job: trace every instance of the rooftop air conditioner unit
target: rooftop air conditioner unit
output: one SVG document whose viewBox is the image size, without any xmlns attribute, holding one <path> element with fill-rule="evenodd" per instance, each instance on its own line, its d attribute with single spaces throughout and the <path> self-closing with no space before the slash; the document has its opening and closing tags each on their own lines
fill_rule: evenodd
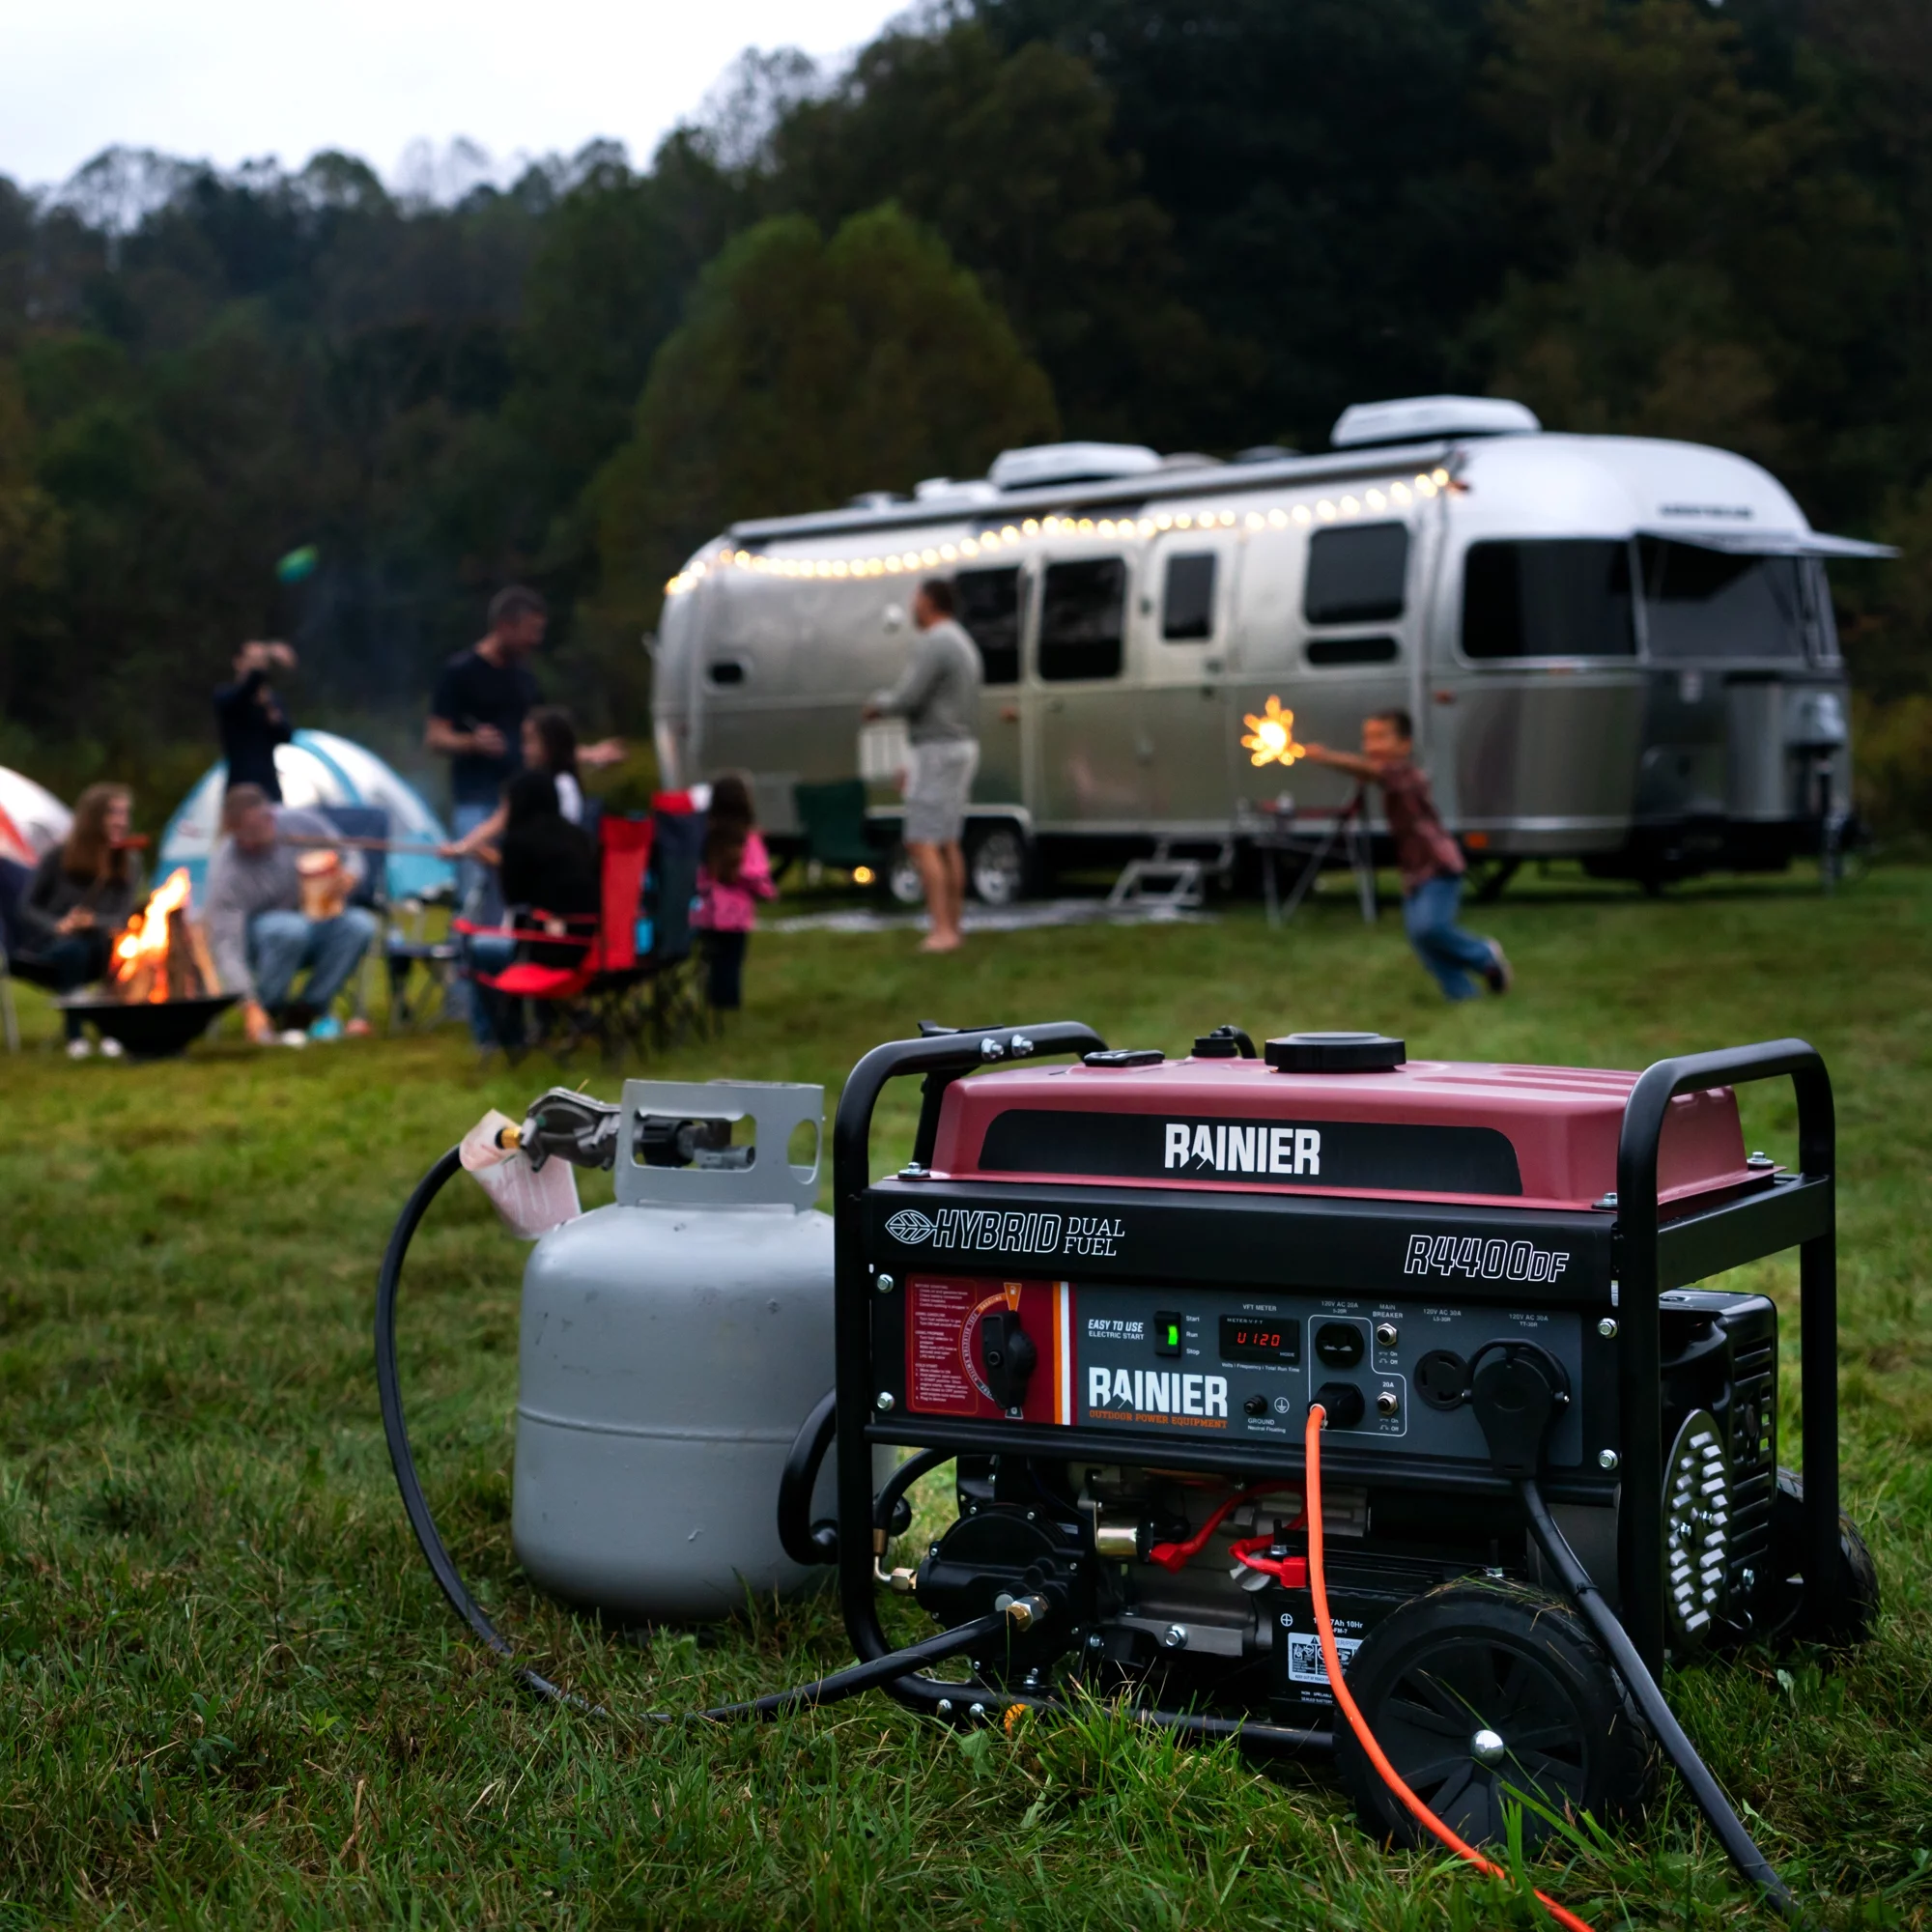
<svg viewBox="0 0 1932 1932">
<path fill-rule="evenodd" d="M 1001 452 L 990 467 L 987 479 L 1003 492 L 1122 477 L 1150 472 L 1161 468 L 1161 457 L 1149 446 L 1099 442 L 1067 442 Z"/>
<path fill-rule="evenodd" d="M 1538 417 L 1525 406 L 1510 399 L 1442 395 L 1352 405 L 1344 412 L 1331 431 L 1331 445 L 1337 449 L 1461 437 L 1532 433 L 1542 430 Z"/>
</svg>

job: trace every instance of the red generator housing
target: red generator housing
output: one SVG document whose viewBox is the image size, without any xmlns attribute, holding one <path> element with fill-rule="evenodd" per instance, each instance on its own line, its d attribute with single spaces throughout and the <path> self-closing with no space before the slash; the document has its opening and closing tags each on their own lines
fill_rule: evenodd
<svg viewBox="0 0 1932 1932">
<path fill-rule="evenodd" d="M 1307 1583 L 1303 1417 L 1320 1400 L 1328 1592 L 1349 1686 L 1399 1771 L 1464 1836 L 1498 1836 L 1507 1795 L 1610 1816 L 1641 1800 L 1654 1752 L 1622 1686 L 1543 1566 L 1509 1477 L 1469 1406 L 1477 1364 L 1526 1349 L 1560 1393 L 1534 1472 L 1568 1539 L 1657 1673 L 1665 1655 L 1755 1639 L 1858 1637 L 1876 1602 L 1868 1556 L 1837 1508 L 1832 1089 L 1818 1054 L 1792 1040 L 1674 1060 L 1635 1072 L 1406 1061 L 1402 1042 L 1371 1035 L 1292 1035 L 1256 1048 L 1234 1027 L 1201 1037 L 1188 1058 L 1108 1047 L 1082 1025 L 930 1032 L 873 1050 L 853 1071 L 837 1113 L 838 1556 L 844 1615 L 862 1659 L 887 1653 L 877 1593 L 894 1586 L 951 1628 L 1023 1596 L 1051 1607 L 956 1682 L 908 1675 L 893 1688 L 906 1702 L 965 1719 L 1092 1689 L 1182 1730 L 1300 1749 L 1337 1743 Z M 1778 1469 L 1778 1310 L 1767 1295 L 1694 1284 L 1788 1247 L 1800 1250 L 1804 1480 Z M 1733 1086 L 1781 1075 L 1796 1084 L 1801 1156 L 1794 1172 L 1746 1149 Z M 904 1567 L 888 1567 L 909 1480 L 952 1461 L 957 1517 Z M 891 1179 L 872 1177 L 871 1118 L 888 1081 L 919 1075 L 923 1092 L 913 1159 Z M 1401 1836 L 1408 1822 L 1343 1735 L 1344 1775 L 1372 1827 Z M 869 1484 L 879 1443 L 919 1451 L 882 1496 Z"/>
</svg>

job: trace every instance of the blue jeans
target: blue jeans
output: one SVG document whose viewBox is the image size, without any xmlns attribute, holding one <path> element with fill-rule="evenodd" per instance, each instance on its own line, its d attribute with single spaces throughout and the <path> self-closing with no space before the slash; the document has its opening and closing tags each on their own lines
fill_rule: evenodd
<svg viewBox="0 0 1932 1932">
<path fill-rule="evenodd" d="M 272 1009 L 287 1003 L 297 973 L 306 967 L 308 976 L 301 996 L 303 1003 L 324 1011 L 350 979 L 374 937 L 378 922 L 372 912 L 353 905 L 331 921 L 310 921 L 298 911 L 270 910 L 254 915 L 248 925 L 249 964 L 260 1005 Z"/>
<path fill-rule="evenodd" d="M 1472 973 L 1482 974 L 1492 968 L 1495 959 L 1489 943 L 1464 932 L 1456 924 L 1463 883 L 1459 876 L 1435 875 L 1408 893 L 1404 899 L 1404 924 L 1414 952 L 1451 1002 L 1479 997 L 1481 988 L 1468 977 Z"/>
<path fill-rule="evenodd" d="M 465 919 L 484 925 L 500 922 L 503 910 L 496 869 L 477 858 L 466 858 L 458 864 L 456 913 Z M 476 1017 L 475 988 L 467 977 L 459 977 L 451 987 L 445 1009 L 455 1017 L 469 1017 L 478 1040 L 488 1040 L 487 1025 L 479 1029 Z M 490 801 L 458 801 L 453 805 L 451 824 L 454 839 L 461 840 L 492 815 L 497 806 Z"/>
</svg>

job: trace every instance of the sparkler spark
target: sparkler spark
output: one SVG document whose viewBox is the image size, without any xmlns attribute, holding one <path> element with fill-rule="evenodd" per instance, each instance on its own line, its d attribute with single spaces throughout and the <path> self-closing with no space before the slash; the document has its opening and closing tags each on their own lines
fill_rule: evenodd
<svg viewBox="0 0 1932 1932">
<path fill-rule="evenodd" d="M 1244 722 L 1250 730 L 1240 739 L 1241 747 L 1250 753 L 1252 765 L 1259 768 L 1273 763 L 1290 766 L 1303 755 L 1305 750 L 1293 736 L 1294 717 L 1293 710 L 1283 708 L 1277 696 L 1269 695 L 1261 715 L 1246 714 Z"/>
</svg>

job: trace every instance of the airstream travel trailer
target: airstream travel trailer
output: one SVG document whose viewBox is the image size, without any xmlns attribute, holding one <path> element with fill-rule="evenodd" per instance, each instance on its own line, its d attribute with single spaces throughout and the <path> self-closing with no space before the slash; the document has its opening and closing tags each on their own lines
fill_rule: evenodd
<svg viewBox="0 0 1932 1932">
<path fill-rule="evenodd" d="M 1819 845 L 1850 799 L 1846 690 L 1823 560 L 1891 554 L 1876 546 L 1814 533 L 1791 496 L 1756 464 L 1713 448 L 1658 440 L 1548 434 L 1520 403 L 1444 396 L 1350 408 L 1322 457 L 1268 451 L 1228 464 L 1128 445 L 1068 444 L 1007 452 L 981 481 L 928 481 L 910 498 L 869 495 L 840 510 L 736 525 L 671 580 L 656 648 L 656 740 L 667 780 L 686 783 L 735 768 L 753 777 L 762 819 L 779 839 L 798 831 L 793 786 L 862 774 L 861 699 L 897 675 L 910 640 L 909 593 L 922 575 L 949 573 L 985 666 L 980 759 L 968 839 L 975 890 L 999 899 L 1045 866 L 1145 851 L 1150 840 L 1237 842 L 1249 804 L 1291 791 L 1301 814 L 1333 814 L 1350 782 L 1330 770 L 1259 762 L 1249 718 L 1292 713 L 1287 741 L 1351 745 L 1367 711 L 1408 708 L 1445 819 L 1471 850 L 1508 865 L 1529 855 L 1579 857 L 1594 870 L 1655 882 L 1716 865 L 1774 868 Z"/>
</svg>

